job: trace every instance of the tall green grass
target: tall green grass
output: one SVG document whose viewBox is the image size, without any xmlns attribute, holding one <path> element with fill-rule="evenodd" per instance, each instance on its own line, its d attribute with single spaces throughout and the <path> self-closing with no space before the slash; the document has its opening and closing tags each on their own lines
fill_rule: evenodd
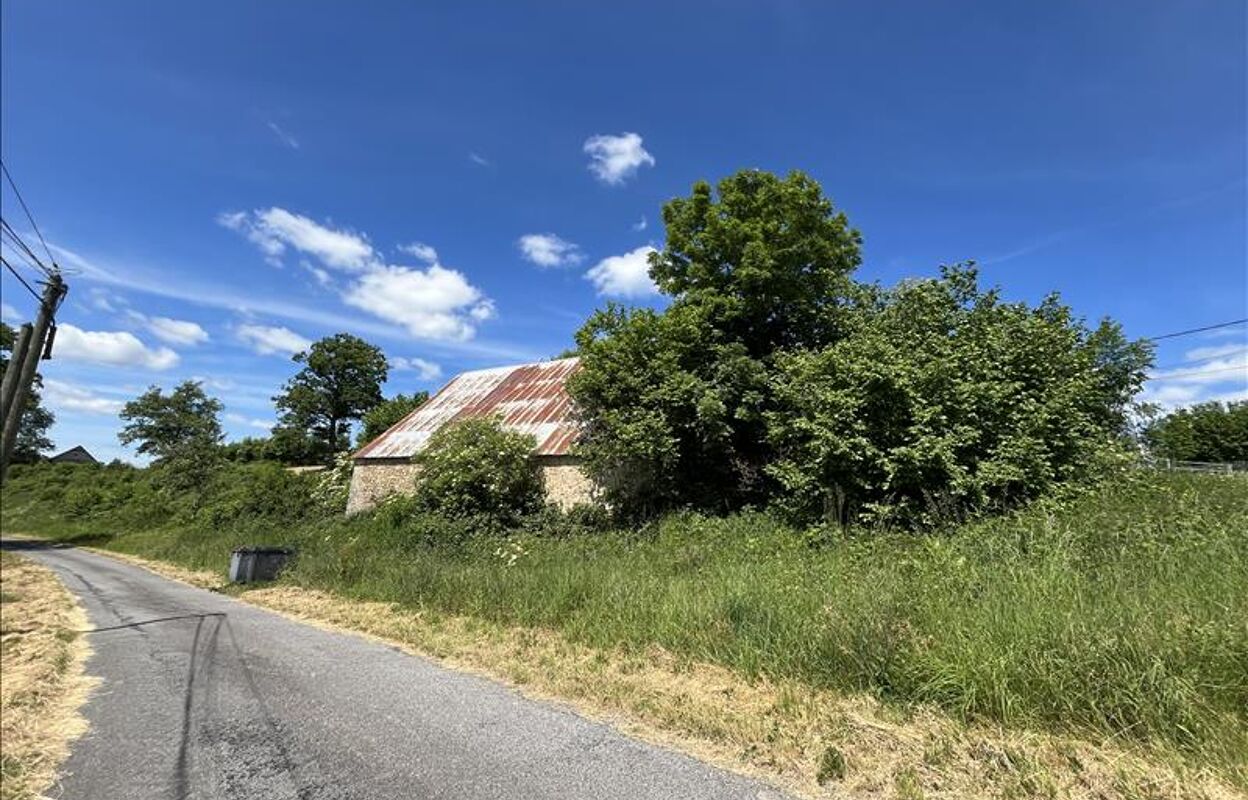
<svg viewBox="0 0 1248 800">
<path fill-rule="evenodd" d="M 932 703 L 960 716 L 1118 737 L 1176 749 L 1248 786 L 1248 481 L 1233 477 L 1131 473 L 1072 500 L 1038 503 L 1024 510 L 922 536 L 876 531 L 797 531 L 759 512 L 721 519 L 675 515 L 641 530 L 594 532 L 552 515 L 504 535 L 478 535 L 470 524 L 413 515 L 402 502 L 353 520 L 327 519 L 273 496 L 304 489 L 270 473 L 258 510 L 235 494 L 227 512 L 214 500 L 170 514 L 138 512 L 134 506 L 69 513 L 57 508 L 38 470 L 16 475 L 5 493 L 4 526 L 64 536 L 109 532 L 105 546 L 196 567 L 223 568 L 230 548 L 241 543 L 293 543 L 301 548 L 297 564 L 282 580 L 369 600 L 386 600 L 441 613 L 473 615 L 502 623 L 552 628 L 589 645 L 645 648 L 656 644 L 690 659 L 719 663 L 747 675 L 794 679 L 815 687 L 869 692 L 898 703 Z M 106 483 L 78 473 L 60 491 Z"/>
</svg>

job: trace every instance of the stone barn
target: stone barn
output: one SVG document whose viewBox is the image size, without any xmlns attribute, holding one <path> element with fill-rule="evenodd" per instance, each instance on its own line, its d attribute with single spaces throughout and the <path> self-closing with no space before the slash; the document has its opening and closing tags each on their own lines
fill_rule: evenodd
<svg viewBox="0 0 1248 800">
<path fill-rule="evenodd" d="M 447 424 L 464 419 L 497 416 L 505 428 L 534 436 L 537 443 L 533 454 L 540 468 L 549 501 L 565 508 L 592 501 L 592 484 L 570 451 L 579 430 L 565 382 L 580 366 L 576 357 L 460 373 L 421 406 L 353 455 L 354 466 L 347 508 L 348 515 L 367 509 L 389 494 L 412 491 L 418 468 L 411 460 L 435 431 Z"/>
</svg>

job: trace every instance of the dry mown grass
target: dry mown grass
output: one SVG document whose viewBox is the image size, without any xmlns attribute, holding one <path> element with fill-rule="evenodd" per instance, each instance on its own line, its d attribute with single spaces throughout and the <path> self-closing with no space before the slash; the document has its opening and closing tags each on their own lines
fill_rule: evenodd
<svg viewBox="0 0 1248 800">
<path fill-rule="evenodd" d="M 86 721 L 78 712 L 93 683 L 82 672 L 89 648 L 77 632 L 87 629 L 87 617 L 51 571 L 5 551 L 0 556 L 0 673 L 0 792 L 0 799 L 36 798 L 54 782 L 57 768 L 67 754 L 70 743 L 86 730 Z"/>
<path fill-rule="evenodd" d="M 903 714 L 866 696 L 849 697 L 792 683 L 749 682 L 725 668 L 679 659 L 656 647 L 645 653 L 601 650 L 574 643 L 552 631 L 501 626 L 471 618 L 413 612 L 392 604 L 351 600 L 324 592 L 286 585 L 243 591 L 241 599 L 323 627 L 361 633 L 459 668 L 511 683 L 530 696 L 559 700 L 633 735 L 689 753 L 726 768 L 762 778 L 793 793 L 809 798 L 1093 798 L 1172 799 L 1240 797 L 1244 796 L 1211 772 L 1197 772 L 1112 743 L 962 724 L 932 709 Z M 222 585 L 221 577 L 125 555 L 124 559 L 208 589 Z"/>
</svg>

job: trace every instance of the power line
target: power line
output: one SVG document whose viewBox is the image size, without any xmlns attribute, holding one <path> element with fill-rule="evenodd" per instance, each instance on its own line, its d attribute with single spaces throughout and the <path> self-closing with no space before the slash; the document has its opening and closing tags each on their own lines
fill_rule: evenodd
<svg viewBox="0 0 1248 800">
<path fill-rule="evenodd" d="M 1248 318 L 1239 319 L 1207 326 L 1174 332 L 1145 338 L 1154 341 L 1165 339 L 1174 338 L 1207 331 L 1239 325 L 1248 322 Z"/>
<path fill-rule="evenodd" d="M 0 230 L 9 241 L 10 245 L 29 263 L 45 275 L 51 275 L 51 273 L 35 253 L 17 233 L 4 217 L 0 217 Z"/>
<path fill-rule="evenodd" d="M 56 268 L 55 260 L 51 252 L 30 211 L 20 193 L 10 173 L 1 159 L 0 161 L 0 168 L 12 189 L 33 229 L 41 242 L 48 257 L 50 263 Z"/>
<path fill-rule="evenodd" d="M 1171 380 L 1211 375 L 1235 371 L 1248 373 L 1248 365 L 1240 365 L 1231 367 L 1200 371 L 1183 373 L 1154 375 L 1148 377 L 1147 380 Z"/>
<path fill-rule="evenodd" d="M 0 261 L 28 291 L 38 301 L 42 302 L 41 296 L 22 276 L 10 263 L 8 260 L 0 256 Z"/>
</svg>

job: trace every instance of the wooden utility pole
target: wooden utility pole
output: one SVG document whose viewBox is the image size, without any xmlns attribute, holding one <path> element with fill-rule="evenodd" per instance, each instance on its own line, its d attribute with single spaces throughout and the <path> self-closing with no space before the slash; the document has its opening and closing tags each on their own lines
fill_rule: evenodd
<svg viewBox="0 0 1248 800">
<path fill-rule="evenodd" d="M 20 356 L 15 346 L 13 358 L 7 369 L 2 391 L 6 397 L 10 389 L 9 377 L 16 372 L 16 385 L 12 387 L 13 394 L 3 409 L 3 428 L 0 437 L 0 481 L 4 477 L 11 458 L 21 420 L 35 375 L 39 359 L 51 356 L 45 350 L 45 342 L 55 314 L 68 291 L 67 286 L 58 272 L 52 272 L 47 280 L 33 327 L 26 346 Z"/>
<path fill-rule="evenodd" d="M 2 387 L 0 391 L 0 426 L 2 426 L 8 409 L 15 394 L 23 361 L 32 337 L 32 327 L 31 323 L 25 323 L 21 327 L 13 346 L 10 361 L 4 375 Z"/>
</svg>

